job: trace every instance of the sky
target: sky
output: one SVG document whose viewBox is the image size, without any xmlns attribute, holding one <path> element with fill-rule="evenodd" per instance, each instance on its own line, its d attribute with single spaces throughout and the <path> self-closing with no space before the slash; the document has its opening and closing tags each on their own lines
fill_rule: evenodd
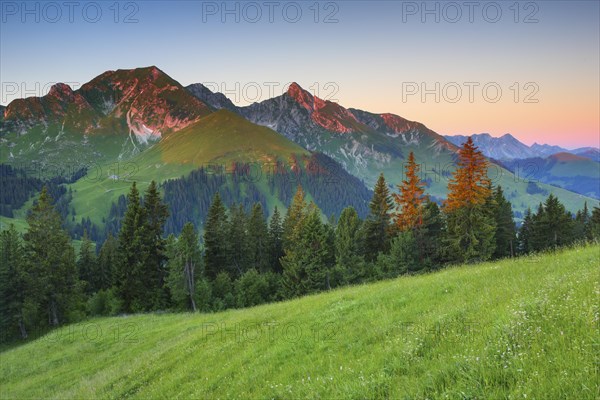
<svg viewBox="0 0 600 400">
<path fill-rule="evenodd" d="M 17 98 L 45 94 L 54 82 L 65 82 L 76 88 L 104 71 L 155 65 L 184 85 L 199 82 L 224 93 L 240 106 L 281 94 L 290 82 L 296 82 L 319 97 L 373 112 L 389 112 L 423 123 L 440 134 L 489 133 L 495 137 L 510 133 L 525 143 L 549 143 L 567 147 L 600 146 L 600 1 L 458 1 L 454 2 L 418 1 L 271 1 L 241 2 L 203 1 L 45 2 L 0 1 L 0 105 Z"/>
</svg>

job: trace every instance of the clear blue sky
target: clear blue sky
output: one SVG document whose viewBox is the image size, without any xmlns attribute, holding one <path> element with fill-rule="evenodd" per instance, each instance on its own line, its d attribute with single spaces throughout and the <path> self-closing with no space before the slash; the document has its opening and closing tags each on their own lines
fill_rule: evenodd
<svg viewBox="0 0 600 400">
<path fill-rule="evenodd" d="M 295 81 L 323 97 L 337 100 L 343 105 L 378 112 L 391 112 L 420 121 L 443 134 L 489 133 L 499 135 L 510 132 L 527 143 L 546 142 L 567 146 L 600 145 L 600 78 L 600 10 L 598 1 L 550 1 L 528 2 L 477 2 L 472 11 L 459 0 L 460 11 L 446 2 L 426 2 L 428 15 L 420 2 L 385 1 L 381 2 L 340 1 L 336 2 L 279 2 L 270 10 L 265 2 L 208 2 L 194 1 L 172 2 L 151 1 L 131 2 L 79 2 L 72 12 L 61 2 L 2 2 L 0 21 L 0 79 L 2 83 L 2 105 L 17 97 L 39 93 L 52 82 L 84 83 L 105 70 L 155 65 L 184 85 L 197 82 L 225 88 L 239 104 L 267 98 L 270 85 L 275 87 L 274 94 L 280 94 L 284 84 Z M 441 96 L 438 102 L 433 93 L 422 98 L 422 88 L 434 89 Z M 499 101 L 492 102 L 496 85 L 503 91 Z M 468 82 L 477 82 L 470 102 Z M 486 97 L 482 89 L 485 84 L 493 84 Z M 456 102 L 456 85 L 463 93 Z M 418 93 L 409 94 L 416 86 Z"/>
</svg>

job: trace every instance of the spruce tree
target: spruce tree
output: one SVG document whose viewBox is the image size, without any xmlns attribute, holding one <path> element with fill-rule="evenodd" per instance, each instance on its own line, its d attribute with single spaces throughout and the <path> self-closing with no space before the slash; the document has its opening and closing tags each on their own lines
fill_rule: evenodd
<svg viewBox="0 0 600 400">
<path fill-rule="evenodd" d="M 27 218 L 28 228 L 24 236 L 28 275 L 32 277 L 29 288 L 31 295 L 30 299 L 41 313 L 47 313 L 47 321 L 50 326 L 57 326 L 62 323 L 76 319 L 82 305 L 81 289 L 76 266 L 75 252 L 71 244 L 71 240 L 67 233 L 62 227 L 61 217 L 54 208 L 46 187 L 44 187 L 37 202 L 33 207 Z"/>
<path fill-rule="evenodd" d="M 103 244 L 100 250 L 97 262 L 97 269 L 95 273 L 99 290 L 108 290 L 113 286 L 115 270 L 118 262 L 118 254 L 119 244 L 116 238 L 110 233 L 109 233 L 107 238 Z"/>
<path fill-rule="evenodd" d="M 328 245 L 329 241 L 327 229 L 321 221 L 319 208 L 310 207 L 310 211 L 296 231 L 296 244 L 290 248 L 285 250 L 285 256 L 281 259 L 284 270 L 282 280 L 285 297 L 294 297 L 330 288 L 330 284 L 328 280 L 331 266 L 331 255 L 333 250 Z"/>
<path fill-rule="evenodd" d="M 600 207 L 597 206 L 593 208 L 592 214 L 590 220 L 590 233 L 593 239 L 596 240 L 600 240 Z"/>
<path fill-rule="evenodd" d="M 493 214 L 496 226 L 495 241 L 495 250 L 493 256 L 495 258 L 513 257 L 515 253 L 516 241 L 516 227 L 513 219 L 512 206 L 505 198 L 501 186 L 498 186 L 493 193 L 494 201 Z"/>
<path fill-rule="evenodd" d="M 380 252 L 387 252 L 389 249 L 390 225 L 390 214 L 393 204 L 388 187 L 383 174 L 380 175 L 374 189 L 374 193 L 371 201 L 369 205 L 370 212 L 364 223 L 364 238 L 363 251 L 367 261 L 374 261 Z"/>
<path fill-rule="evenodd" d="M 0 331 L 4 340 L 16 337 L 27 338 L 28 334 L 24 316 L 24 310 L 26 298 L 26 294 L 28 290 L 28 277 L 25 265 L 24 250 L 22 241 L 20 235 L 16 230 L 13 224 L 10 224 L 9 229 L 5 230 L 0 233 Z"/>
<path fill-rule="evenodd" d="M 280 259 L 284 256 L 283 245 L 283 229 L 281 216 L 276 205 L 275 207 L 269 225 L 269 252 L 270 268 L 277 273 L 281 273 L 282 269 Z"/>
<path fill-rule="evenodd" d="M 269 233 L 263 210 L 260 203 L 255 203 L 252 209 L 248 222 L 248 240 L 249 262 L 249 267 L 263 273 L 267 272 L 270 268 L 269 251 Z"/>
<path fill-rule="evenodd" d="M 89 239 L 87 231 L 84 228 L 84 232 L 77 262 L 77 267 L 79 274 L 79 278 L 82 283 L 83 289 L 86 295 L 90 295 L 98 291 L 97 261 L 96 259 L 95 244 Z"/>
<path fill-rule="evenodd" d="M 220 272 L 225 272 L 228 265 L 229 251 L 228 246 L 229 242 L 227 229 L 228 225 L 228 219 L 225 207 L 218 192 L 214 197 L 208 212 L 204 233 L 205 259 L 205 270 L 206 274 L 209 279 L 215 279 Z"/>
<path fill-rule="evenodd" d="M 145 193 L 143 202 L 144 216 L 141 233 L 142 241 L 142 245 L 141 262 L 136 264 L 138 277 L 142 282 L 144 295 L 136 300 L 142 310 L 147 311 L 165 308 L 168 300 L 168 295 L 165 289 L 164 284 L 167 275 L 164 232 L 164 225 L 169 214 L 167 206 L 163 203 L 155 181 L 151 181 L 149 186 Z"/>
<path fill-rule="evenodd" d="M 115 286 L 117 295 L 121 302 L 122 311 L 128 313 L 135 311 L 135 301 L 145 295 L 142 281 L 138 275 L 139 271 L 144 270 L 140 265 L 143 259 L 143 233 L 145 218 L 145 212 L 141 205 L 140 201 L 139 192 L 134 181 L 127 197 L 127 209 L 123 218 L 118 238 L 118 244 L 119 248 L 118 253 L 119 257 L 116 272 Z"/>
<path fill-rule="evenodd" d="M 248 268 L 250 258 L 249 249 L 248 224 L 248 219 L 242 204 L 231 208 L 230 212 L 231 216 L 228 228 L 227 240 L 229 241 L 229 272 L 232 278 L 239 278 Z"/>
<path fill-rule="evenodd" d="M 305 194 L 303 188 L 299 185 L 285 216 L 283 223 L 283 244 L 284 250 L 292 248 L 296 242 L 298 233 L 302 223 L 308 212 L 308 206 L 305 200 Z"/>
<path fill-rule="evenodd" d="M 185 310 L 197 311 L 197 301 L 198 297 L 197 288 L 197 283 L 201 276 L 201 254 L 198 236 L 192 223 L 187 222 L 183 228 L 181 234 L 177 240 L 171 240 L 169 255 L 168 268 L 169 272 L 167 282 L 171 296 L 177 308 Z"/>
<path fill-rule="evenodd" d="M 406 166 L 406 178 L 398 187 L 400 193 L 393 196 L 396 206 L 395 220 L 396 226 L 399 231 L 403 231 L 412 230 L 423 223 L 423 208 L 427 198 L 424 194 L 424 188 L 425 184 L 421 180 L 419 176 L 420 167 L 415 160 L 414 153 L 410 152 Z"/>
<path fill-rule="evenodd" d="M 491 189 L 491 182 L 487 175 L 488 162 L 469 137 L 467 141 L 459 151 L 458 156 L 457 168 L 448 184 L 448 197 L 444 205 L 447 225 L 447 231 L 445 243 L 445 252 L 449 260 L 453 262 L 470 262 L 487 260 L 492 256 L 495 246 L 495 222 L 490 211 L 493 201 Z"/>
<path fill-rule="evenodd" d="M 525 213 L 524 217 L 523 222 L 519 230 L 518 237 L 518 249 L 519 253 L 524 254 L 528 254 L 534 250 L 532 240 L 533 242 L 533 216 L 530 208 L 528 208 Z"/>
<path fill-rule="evenodd" d="M 538 251 L 550 248 L 555 248 L 573 243 L 573 229 L 574 223 L 571 214 L 567 212 L 563 204 L 551 193 L 542 206 L 541 204 L 534 219 L 533 229 L 534 245 L 534 249 Z"/>
<path fill-rule="evenodd" d="M 364 264 L 360 249 L 361 237 L 361 227 L 362 223 L 356 211 L 353 207 L 346 207 L 341 214 L 335 230 L 335 254 L 336 270 L 341 271 L 343 275 L 341 283 L 356 282 L 364 278 Z"/>
</svg>

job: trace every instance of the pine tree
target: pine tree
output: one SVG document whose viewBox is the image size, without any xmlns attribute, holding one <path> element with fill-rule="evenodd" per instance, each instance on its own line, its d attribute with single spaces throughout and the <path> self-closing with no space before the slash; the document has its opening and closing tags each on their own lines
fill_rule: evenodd
<svg viewBox="0 0 600 400">
<path fill-rule="evenodd" d="M 285 297 L 293 297 L 330 288 L 330 282 L 328 281 L 333 249 L 328 246 L 328 232 L 320 218 L 320 209 L 311 206 L 311 210 L 295 234 L 297 241 L 295 245 L 285 251 L 285 255 L 282 259 L 283 271 L 282 283 Z"/>
<path fill-rule="evenodd" d="M 302 222 L 308 213 L 308 206 L 305 200 L 305 194 L 303 188 L 299 185 L 285 216 L 283 223 L 283 244 L 284 250 L 292 248 L 296 242 Z"/>
<path fill-rule="evenodd" d="M 592 212 L 592 214 L 590 220 L 590 233 L 594 240 L 600 240 L 600 207 L 595 206 Z"/>
<path fill-rule="evenodd" d="M 164 225 L 169 214 L 167 206 L 163 203 L 155 181 L 151 181 L 149 186 L 145 193 L 143 202 L 144 216 L 141 233 L 142 237 L 142 245 L 141 262 L 136 264 L 138 277 L 142 282 L 144 295 L 137 299 L 140 309 L 147 311 L 161 309 L 167 306 L 168 297 L 164 283 L 168 272 L 166 268 L 165 240 L 163 236 L 164 232 Z"/>
<path fill-rule="evenodd" d="M 143 233 L 145 218 L 145 212 L 141 205 L 136 183 L 134 181 L 127 198 L 127 210 L 123 218 L 120 232 L 118 238 L 119 249 L 118 252 L 119 257 L 116 272 L 115 287 L 116 285 L 116 293 L 121 302 L 122 311 L 127 313 L 134 312 L 134 302 L 145 294 L 142 283 L 137 274 L 143 268 L 139 265 L 142 261 L 143 250 Z"/>
<path fill-rule="evenodd" d="M 445 245 L 446 255 L 451 262 L 468 262 L 488 260 L 493 254 L 495 246 L 495 221 L 490 211 L 494 204 L 491 188 L 491 182 L 487 175 L 487 160 L 473 143 L 470 137 L 459 151 L 457 168 L 448 184 L 448 197 L 444 205 L 444 211 L 446 216 L 447 230 Z"/>
<path fill-rule="evenodd" d="M 572 243 L 574 239 L 573 234 L 573 227 L 574 223 L 571 214 L 567 212 L 563 204 L 551 193 L 542 206 L 541 204 L 534 219 L 533 228 L 534 233 L 533 235 L 534 241 L 533 246 L 534 250 L 539 251 L 549 248 L 555 248 Z"/>
<path fill-rule="evenodd" d="M 369 205 L 370 213 L 364 224 L 364 244 L 363 251 L 367 261 L 374 261 L 380 252 L 387 252 L 389 249 L 390 225 L 390 211 L 393 204 L 388 187 L 383 174 L 380 175 L 374 189 L 374 193 L 371 201 Z"/>
<path fill-rule="evenodd" d="M 197 311 L 197 282 L 200 278 L 201 274 L 201 255 L 198 236 L 192 224 L 188 222 L 184 226 L 180 236 L 176 241 L 172 240 L 170 245 L 168 267 L 169 273 L 167 282 L 173 301 L 179 309 Z"/>
<path fill-rule="evenodd" d="M 262 207 L 260 203 L 255 203 L 252 209 L 248 222 L 248 235 L 249 267 L 263 273 L 267 272 L 270 268 L 269 263 L 269 233 Z"/>
<path fill-rule="evenodd" d="M 417 244 L 414 238 L 413 231 L 401 231 L 398 235 L 393 238 L 391 242 L 391 246 L 389 254 L 380 254 L 377 261 L 377 266 L 380 272 L 381 277 L 386 278 L 393 278 L 406 273 L 416 271 L 420 269 L 420 265 L 417 256 Z"/>
<path fill-rule="evenodd" d="M 420 181 L 419 174 L 420 167 L 415 160 L 414 153 L 410 152 L 406 169 L 406 179 L 402 181 L 402 184 L 398 185 L 399 194 L 392 194 L 396 205 L 395 223 L 398 230 L 403 231 L 412 230 L 416 227 L 421 225 L 423 221 L 423 208 L 427 199 L 424 193 L 424 182 Z"/>
<path fill-rule="evenodd" d="M 103 244 L 100 250 L 97 262 L 97 268 L 96 273 L 97 285 L 99 290 L 108 290 L 114 285 L 114 279 L 115 269 L 118 262 L 118 252 L 119 244 L 116 238 L 109 233 L 107 238 Z"/>
<path fill-rule="evenodd" d="M 441 266 L 443 262 L 443 253 L 441 248 L 442 240 L 445 234 L 445 227 L 443 218 L 438 205 L 434 202 L 427 200 L 423 208 L 423 223 L 413 230 L 413 235 L 417 252 L 418 261 L 420 268 L 429 269 L 435 269 Z"/>
<path fill-rule="evenodd" d="M 28 338 L 24 315 L 24 310 L 26 298 L 26 294 L 28 290 L 28 278 L 25 263 L 23 243 L 19 234 L 12 223 L 8 229 L 0 232 L 0 331 L 2 334 L 2 339 L 8 339 L 19 336 L 23 339 Z"/>
<path fill-rule="evenodd" d="M 82 239 L 82 243 L 77 261 L 77 267 L 79 274 L 79 278 L 82 283 L 85 294 L 90 295 L 98 291 L 99 290 L 97 282 L 97 263 L 94 243 L 89 239 L 87 230 L 84 230 L 84 234 Z"/>
<path fill-rule="evenodd" d="M 587 202 L 584 203 L 584 208 L 576 213 L 573 229 L 573 236 L 575 240 L 582 241 L 588 241 L 592 240 L 591 223 L 590 225 L 591 216 L 588 209 Z"/>
<path fill-rule="evenodd" d="M 75 314 L 80 310 L 82 303 L 80 282 L 78 278 L 75 255 L 70 239 L 67 233 L 62 227 L 61 217 L 52 205 L 52 200 L 45 186 L 37 202 L 33 207 L 27 218 L 28 228 L 24 236 L 28 275 L 32 277 L 30 284 L 31 301 L 35 304 L 41 313 L 47 313 L 49 326 L 57 326 L 61 323 L 76 319 Z"/>
<path fill-rule="evenodd" d="M 448 213 L 458 209 L 467 208 L 480 205 L 484 205 L 491 195 L 491 182 L 487 175 L 487 171 L 488 163 L 486 159 L 474 144 L 470 136 L 460 149 L 458 155 L 457 167 L 448 185 L 448 197 L 445 203 L 445 211 Z"/>
<path fill-rule="evenodd" d="M 205 270 L 206 274 L 209 279 L 215 279 L 220 272 L 225 272 L 228 264 L 228 245 L 229 241 L 227 234 L 228 219 L 225 207 L 218 192 L 214 197 L 211 205 L 208 211 L 204 234 L 205 256 Z"/>
<path fill-rule="evenodd" d="M 239 278 L 248 269 L 249 261 L 249 256 L 248 219 L 242 204 L 238 206 L 233 206 L 230 212 L 231 216 L 228 228 L 227 240 L 229 241 L 229 272 L 232 278 Z"/>
<path fill-rule="evenodd" d="M 282 268 L 280 260 L 284 255 L 283 246 L 283 229 L 281 216 L 276 205 L 275 207 L 269 225 L 269 257 L 271 269 L 277 273 L 282 273 Z"/>
<path fill-rule="evenodd" d="M 516 239 L 516 227 L 513 219 L 512 208 L 511 204 L 505 198 L 501 186 L 498 186 L 494 191 L 493 196 L 495 201 L 493 211 L 493 215 L 495 219 L 496 228 L 495 239 L 495 250 L 493 256 L 495 258 L 513 257 L 515 253 Z"/>
<path fill-rule="evenodd" d="M 348 207 L 343 210 L 341 214 L 335 230 L 335 254 L 336 270 L 340 270 L 343 275 L 340 283 L 356 282 L 364 278 L 364 265 L 362 256 L 360 251 L 361 235 L 361 227 L 362 223 L 356 211 L 353 207 Z"/>
<path fill-rule="evenodd" d="M 528 208 L 525 213 L 524 217 L 523 222 L 519 230 L 518 237 L 518 249 L 519 253 L 524 254 L 528 254 L 534 250 L 532 242 L 533 240 L 533 218 L 532 213 L 530 208 Z"/>
</svg>

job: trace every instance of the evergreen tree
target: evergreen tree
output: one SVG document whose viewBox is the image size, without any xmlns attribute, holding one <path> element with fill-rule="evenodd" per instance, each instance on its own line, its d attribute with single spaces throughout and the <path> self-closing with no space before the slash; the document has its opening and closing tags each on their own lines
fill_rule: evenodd
<svg viewBox="0 0 600 400">
<path fill-rule="evenodd" d="M 574 240 L 583 241 L 588 241 L 592 240 L 591 223 L 591 216 L 586 201 L 583 209 L 578 211 L 576 215 L 573 227 L 573 234 Z"/>
<path fill-rule="evenodd" d="M 590 220 L 590 233 L 592 237 L 596 240 L 600 240 L 600 207 L 594 207 Z"/>
<path fill-rule="evenodd" d="M 249 267 L 263 273 L 267 272 L 270 268 L 269 249 L 269 232 L 261 204 L 259 203 L 255 203 L 252 209 L 248 222 L 248 235 Z"/>
<path fill-rule="evenodd" d="M 393 278 L 406 273 L 416 271 L 420 269 L 420 265 L 417 256 L 417 245 L 412 231 L 401 231 L 397 236 L 392 239 L 391 244 L 391 248 L 389 254 L 380 254 L 377 261 L 377 266 L 380 272 L 381 277 L 386 278 Z"/>
<path fill-rule="evenodd" d="M 169 272 L 167 283 L 172 298 L 176 306 L 181 309 L 197 311 L 197 301 L 198 297 L 197 288 L 197 282 L 201 276 L 201 255 L 198 236 L 192 224 L 188 222 L 184 226 L 181 235 L 176 241 L 172 239 L 169 248 L 169 255 L 168 268 Z"/>
<path fill-rule="evenodd" d="M 98 288 L 100 290 L 106 290 L 111 288 L 114 283 L 114 277 L 116 265 L 118 264 L 118 256 L 119 243 L 116 238 L 109 233 L 107 238 L 103 244 L 100 250 L 97 262 L 97 269 L 95 274 Z"/>
<path fill-rule="evenodd" d="M 336 270 L 340 271 L 343 275 L 340 283 L 356 282 L 364 278 L 364 261 L 360 252 L 361 234 L 361 227 L 362 223 L 356 211 L 353 207 L 346 207 L 341 214 L 335 232 L 335 239 L 334 243 L 335 251 Z"/>
<path fill-rule="evenodd" d="M 229 243 L 228 247 L 230 251 L 229 256 L 229 272 L 233 280 L 239 278 L 248 268 L 250 257 L 250 250 L 248 232 L 248 218 L 245 212 L 243 205 L 233 206 L 230 211 L 230 222 L 229 222 L 227 239 Z"/>
<path fill-rule="evenodd" d="M 118 249 L 119 258 L 116 273 L 116 293 L 121 302 L 122 311 L 128 313 L 136 311 L 134 302 L 145 295 L 143 285 L 137 273 L 143 269 L 140 265 L 143 259 L 143 233 L 145 217 L 145 211 L 142 207 L 140 201 L 139 192 L 134 181 L 127 197 L 127 210 L 123 218 L 118 238 L 119 250 Z"/>
<path fill-rule="evenodd" d="M 533 229 L 533 246 L 534 250 L 539 251 L 549 248 L 555 248 L 561 246 L 567 245 L 573 242 L 573 220 L 571 215 L 554 195 L 550 194 L 543 205 L 540 205 L 538 212 L 534 218 Z"/>
<path fill-rule="evenodd" d="M 61 323 L 77 319 L 82 305 L 81 290 L 77 272 L 75 254 L 71 241 L 67 233 L 62 227 L 61 217 L 52 205 L 52 199 L 44 186 L 37 202 L 33 207 L 27 218 L 28 228 L 24 236 L 28 275 L 32 277 L 30 284 L 31 301 L 41 313 L 47 313 L 47 321 L 50 326 L 57 326 Z"/>
<path fill-rule="evenodd" d="M 444 211 L 446 215 L 447 231 L 445 243 L 446 255 L 450 261 L 459 262 L 485 261 L 491 257 L 494 251 L 495 243 L 495 222 L 490 212 L 490 207 L 493 203 L 490 180 L 487 176 L 487 160 L 469 138 L 459 151 L 458 156 L 457 168 L 448 184 L 448 198 L 444 205 Z"/>
<path fill-rule="evenodd" d="M 424 182 L 420 181 L 419 174 L 420 167 L 415 160 L 414 153 L 410 152 L 406 168 L 406 179 L 402 181 L 402 184 L 398 185 L 399 194 L 392 194 L 396 205 L 395 223 L 398 230 L 403 231 L 412 230 L 416 227 L 421 225 L 423 221 L 423 208 L 427 199 L 424 193 Z"/>
<path fill-rule="evenodd" d="M 283 244 L 284 250 L 292 248 L 297 241 L 300 228 L 302 223 L 308 212 L 308 206 L 305 200 L 305 194 L 303 188 L 299 185 L 286 214 L 283 224 Z"/>
<path fill-rule="evenodd" d="M 532 242 L 533 240 L 533 216 L 530 208 L 528 208 L 525 213 L 524 217 L 523 222 L 519 230 L 518 239 L 518 249 L 519 253 L 523 254 L 527 254 L 534 250 Z"/>
<path fill-rule="evenodd" d="M 97 263 L 94 243 L 89 238 L 86 230 L 84 230 L 84 234 L 82 239 L 82 243 L 77 261 L 77 267 L 79 274 L 79 278 L 82 284 L 85 294 L 90 295 L 98 291 L 99 289 L 97 279 Z"/>
<path fill-rule="evenodd" d="M 165 281 L 167 274 L 165 240 L 163 236 L 165 223 L 169 213 L 167 207 L 162 201 L 155 180 L 151 182 L 144 195 L 143 212 L 144 217 L 140 231 L 142 243 L 141 262 L 135 264 L 137 277 L 142 283 L 143 295 L 137 298 L 136 302 L 141 310 L 147 311 L 165 308 L 168 301 L 168 294 L 165 287 Z"/>
<path fill-rule="evenodd" d="M 283 229 L 281 216 L 276 205 L 275 207 L 269 225 L 269 257 L 271 269 L 277 273 L 282 273 L 282 268 L 280 260 L 284 255 L 283 246 Z"/>
<path fill-rule="evenodd" d="M 282 283 L 285 297 L 293 297 L 330 288 L 329 271 L 331 267 L 331 257 L 332 249 L 328 245 L 328 232 L 320 218 L 320 210 L 314 206 L 299 228 L 296 234 L 297 241 L 295 245 L 285 250 L 285 255 L 282 259 L 283 271 Z"/>
<path fill-rule="evenodd" d="M 511 204 L 505 198 L 501 186 L 498 186 L 493 193 L 494 201 L 493 214 L 496 226 L 495 241 L 495 250 L 492 257 L 496 258 L 513 257 L 515 253 L 516 239 L 516 227 L 513 219 L 512 208 Z"/>
<path fill-rule="evenodd" d="M 380 175 L 374 189 L 374 193 L 371 201 L 369 205 L 370 212 L 364 224 L 364 244 L 363 251 L 367 261 L 374 261 L 380 252 L 387 252 L 389 249 L 390 225 L 390 211 L 393 204 L 388 187 L 383 174 Z"/>
<path fill-rule="evenodd" d="M 423 210 L 423 222 L 413 230 L 413 234 L 420 268 L 433 269 L 440 267 L 443 261 L 442 243 L 445 233 L 445 227 L 443 217 L 437 204 L 431 201 L 426 201 Z"/>
<path fill-rule="evenodd" d="M 211 205 L 209 209 L 204 234 L 205 256 L 205 268 L 206 274 L 209 279 L 215 279 L 220 272 L 224 272 L 228 265 L 228 256 L 229 252 L 228 245 L 229 242 L 227 229 L 228 225 L 228 219 L 225 207 L 218 192 L 214 197 Z"/>
<path fill-rule="evenodd" d="M 2 339 L 8 339 L 19 336 L 23 339 L 28 337 L 24 313 L 25 302 L 28 289 L 28 278 L 25 264 L 23 243 L 19 234 L 12 223 L 8 229 L 0 232 L 0 331 L 2 334 Z"/>
</svg>

